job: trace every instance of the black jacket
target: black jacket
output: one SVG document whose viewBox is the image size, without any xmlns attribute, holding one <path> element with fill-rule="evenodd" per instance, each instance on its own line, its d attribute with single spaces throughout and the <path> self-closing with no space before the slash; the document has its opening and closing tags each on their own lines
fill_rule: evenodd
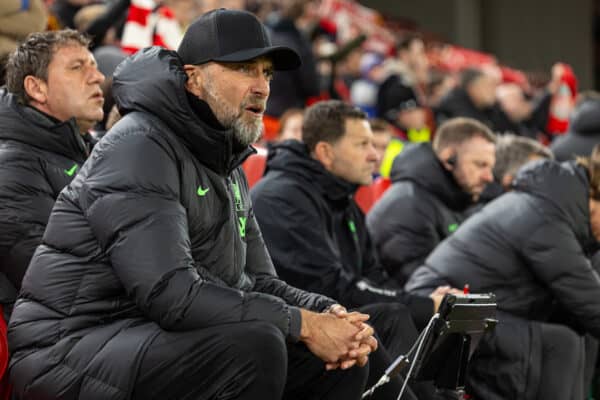
<svg viewBox="0 0 600 400">
<path fill-rule="evenodd" d="M 271 84 L 271 90 L 266 109 L 267 114 L 278 118 L 287 110 L 291 108 L 304 108 L 308 99 L 320 95 L 319 80 L 315 60 L 310 43 L 304 35 L 298 30 L 293 21 L 286 19 L 279 19 L 269 22 L 270 31 L 273 45 L 284 45 L 292 48 L 301 56 L 302 64 L 298 69 L 290 71 L 276 71 Z"/>
<path fill-rule="evenodd" d="M 0 94 L 0 303 L 12 305 L 34 250 L 41 241 L 51 210 L 60 191 L 71 181 L 86 158 L 87 148 L 73 119 L 62 124 L 31 107 L 19 105 L 14 96 L 3 89 Z"/>
<path fill-rule="evenodd" d="M 382 263 L 390 274 L 398 283 L 403 285 L 414 270 L 421 265 L 432 250 L 445 238 L 455 231 L 464 218 L 463 213 L 472 203 L 471 197 L 460 188 L 449 171 L 444 168 L 428 142 L 406 148 L 394 161 L 391 174 L 392 184 L 367 215 L 367 225 Z"/>
<path fill-rule="evenodd" d="M 468 283 L 473 293 L 492 292 L 497 296 L 498 308 L 501 313 L 499 329 L 483 344 L 481 362 L 476 359 L 479 393 L 490 392 L 495 394 L 482 397 L 488 399 L 513 398 L 530 398 L 524 395 L 531 388 L 536 389 L 540 352 L 537 325 L 526 321 L 547 321 L 556 310 L 568 310 L 579 327 L 600 338 L 600 277 L 593 269 L 585 250 L 593 240 L 590 232 L 589 197 L 589 181 L 584 169 L 571 163 L 560 164 L 554 161 L 542 161 L 530 164 L 520 171 L 514 183 L 514 190 L 501 196 L 465 222 L 453 235 L 438 246 L 421 267 L 415 272 L 406 286 L 406 290 L 427 292 L 431 288 L 445 283 L 459 288 Z M 503 376 L 502 383 L 495 376 Z"/>
<path fill-rule="evenodd" d="M 27 273 L 9 327 L 9 342 L 12 354 L 10 372 L 15 391 L 22 398 L 36 398 L 42 391 L 47 398 L 129 398 L 136 378 L 136 368 L 146 347 L 161 330 L 188 331 L 243 321 L 258 320 L 270 322 L 292 340 L 299 334 L 301 319 L 298 306 L 320 311 L 332 304 L 333 300 L 292 288 L 277 278 L 254 217 L 245 177 L 239 165 L 251 149 L 235 149 L 232 132 L 216 129 L 210 110 L 203 110 L 204 120 L 192 109 L 184 87 L 187 77 L 175 52 L 153 47 L 139 52 L 122 63 L 115 73 L 114 90 L 117 103 L 124 116 L 97 145 L 78 176 L 60 195 L 49 221 L 42 245 L 38 248 Z"/>
<path fill-rule="evenodd" d="M 557 160 L 562 161 L 573 159 L 577 156 L 590 156 L 593 148 L 596 144 L 600 144 L 600 101 L 599 99 L 585 101 L 576 108 L 571 117 L 568 131 L 563 135 L 556 138 L 552 143 L 551 148 Z"/>
<path fill-rule="evenodd" d="M 274 147 L 269 155 L 266 175 L 251 191 L 256 214 L 268 248 L 278 272 L 287 282 L 304 289 L 320 293 L 338 300 L 347 307 L 357 307 L 378 302 L 401 302 L 408 305 L 418 324 L 426 323 L 433 311 L 433 305 L 430 299 L 407 295 L 395 285 L 380 266 L 364 221 L 364 215 L 353 199 L 357 187 L 327 172 L 321 164 L 310 156 L 304 143 L 291 140 Z"/>
<path fill-rule="evenodd" d="M 548 118 L 549 112 L 549 108 L 552 97 L 549 93 L 545 93 L 535 100 L 533 111 L 528 119 L 519 123 L 513 122 L 502 109 L 498 103 L 490 107 L 483 109 L 478 108 L 472 101 L 466 91 L 462 87 L 457 87 L 448 93 L 441 101 L 434 111 L 437 125 L 439 125 L 448 119 L 456 117 L 467 117 L 475 119 L 483 123 L 495 132 L 505 133 L 510 132 L 519 135 L 530 137 L 536 140 L 538 132 L 545 132 L 545 128 Z"/>
</svg>

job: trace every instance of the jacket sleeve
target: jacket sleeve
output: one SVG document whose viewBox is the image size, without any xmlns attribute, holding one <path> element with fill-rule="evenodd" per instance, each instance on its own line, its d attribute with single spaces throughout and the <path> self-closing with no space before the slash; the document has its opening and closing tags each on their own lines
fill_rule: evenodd
<svg viewBox="0 0 600 400">
<path fill-rule="evenodd" d="M 276 267 L 282 276 L 293 284 L 307 290 L 316 292 L 335 299 L 347 307 L 356 307 L 378 302 L 397 302 L 405 300 L 410 303 L 402 290 L 393 287 L 389 288 L 354 274 L 345 269 L 333 239 L 327 235 L 328 229 L 326 223 L 327 217 L 319 215 L 318 208 L 304 191 L 287 186 L 283 195 L 282 190 L 263 188 L 259 191 L 252 191 L 255 211 L 268 247 Z M 433 309 L 429 299 L 422 299 L 429 304 L 429 309 Z"/>
<path fill-rule="evenodd" d="M 195 268 L 191 253 L 186 211 L 180 201 L 180 178 L 175 155 L 168 144 L 135 132 L 124 135 L 110 135 L 97 145 L 91 159 L 81 173 L 86 175 L 80 201 L 90 225 L 121 283 L 145 315 L 166 330 L 191 330 L 222 324 L 244 321 L 261 320 L 271 322 L 288 337 L 293 316 L 299 317 L 299 310 L 294 310 L 282 300 L 271 295 L 253 292 L 247 293 L 203 280 Z"/>
<path fill-rule="evenodd" d="M 563 308 L 570 311 L 583 327 L 596 337 L 600 337 L 600 276 L 593 269 L 589 259 L 584 255 L 583 250 L 571 230 L 566 223 L 558 222 L 549 222 L 539 226 L 524 245 L 522 252 L 526 258 L 534 274 L 546 285 Z"/>
<path fill-rule="evenodd" d="M 419 202 L 414 198 L 404 198 L 405 202 L 400 200 L 393 202 L 385 209 L 378 210 L 374 209 L 367 217 L 368 228 L 371 233 L 382 264 L 388 272 L 398 283 L 403 285 L 417 268 L 422 265 L 427 257 L 440 242 L 440 237 L 433 221 L 435 217 L 435 211 L 423 200 Z"/>
<path fill-rule="evenodd" d="M 25 154 L 20 160 L 3 160 L 0 164 L 0 192 L 3 198 L 0 210 L 0 263 L 3 272 L 17 291 L 21 286 L 21 282 L 36 247 L 40 244 L 50 213 L 55 202 L 55 194 L 45 178 L 41 164 Z M 2 293 L 2 301 L 11 301 L 15 298 L 7 293 Z"/>
<path fill-rule="evenodd" d="M 337 302 L 332 299 L 322 295 L 301 290 L 290 285 L 277 277 L 273 263 L 263 240 L 262 235 L 256 220 L 253 210 L 251 211 L 247 227 L 247 267 L 246 271 L 255 278 L 255 285 L 254 290 L 258 292 L 268 293 L 285 300 L 288 304 L 315 311 L 322 311 Z"/>
</svg>

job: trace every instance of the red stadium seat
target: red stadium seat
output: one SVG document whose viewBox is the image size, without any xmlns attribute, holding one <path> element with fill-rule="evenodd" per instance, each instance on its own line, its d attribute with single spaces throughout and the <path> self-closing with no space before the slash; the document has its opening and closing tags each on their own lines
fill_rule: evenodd
<svg viewBox="0 0 600 400">
<path fill-rule="evenodd" d="M 391 184 L 391 180 L 387 178 L 381 178 L 381 177 L 374 180 L 372 184 L 368 186 L 363 186 L 359 188 L 355 195 L 355 199 L 362 211 L 366 214 L 375 203 L 383 194 L 387 190 Z"/>
<path fill-rule="evenodd" d="M 9 400 L 11 391 L 10 386 L 6 372 L 8 364 L 9 358 L 9 354 L 7 338 L 7 325 L 4 319 L 3 315 L 3 309 L 0 304 L 0 400 Z"/>
<path fill-rule="evenodd" d="M 265 148 L 257 147 L 257 153 L 250 156 L 245 160 L 242 166 L 247 178 L 250 189 L 261 179 L 264 174 L 266 166 L 267 155 L 267 151 Z"/>
</svg>

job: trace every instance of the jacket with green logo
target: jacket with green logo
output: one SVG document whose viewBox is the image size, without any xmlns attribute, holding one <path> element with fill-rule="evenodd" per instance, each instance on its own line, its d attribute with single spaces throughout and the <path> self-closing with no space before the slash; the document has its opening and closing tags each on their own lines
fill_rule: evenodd
<svg viewBox="0 0 600 400">
<path fill-rule="evenodd" d="M 289 339 L 294 340 L 299 334 L 301 321 L 298 306 L 320 311 L 332 304 L 333 300 L 293 288 L 277 278 L 253 214 L 246 179 L 239 165 L 252 149 L 235 149 L 231 131 L 215 128 L 212 113 L 204 109 L 202 120 L 188 99 L 184 87 L 187 77 L 175 52 L 150 47 L 121 63 L 114 79 L 115 99 L 124 116 L 97 145 L 75 180 L 61 193 L 51 216 L 43 241 L 32 261 L 9 327 L 9 338 L 12 354 L 10 367 L 16 393 L 23 398 L 33 398 L 41 386 L 48 398 L 61 397 L 72 389 L 81 398 L 101 398 L 122 399 L 130 397 L 138 363 L 146 347 L 160 331 L 189 331 L 240 322 L 260 320 L 273 324 Z"/>
<path fill-rule="evenodd" d="M 1 89 L 0 94 L 0 303 L 12 305 L 27 267 L 36 247 L 40 244 L 51 210 L 59 193 L 74 177 L 79 167 L 85 161 L 87 149 L 73 120 L 63 123 L 55 121 L 33 108 L 19 105 L 13 95 Z"/>
<path fill-rule="evenodd" d="M 429 143 L 407 146 L 394 162 L 391 175 L 392 185 L 367 214 L 367 225 L 371 234 L 382 263 L 389 273 L 402 286 L 417 267 L 421 265 L 429 254 L 440 242 L 453 233 L 464 219 L 464 211 L 472 204 L 470 196 L 459 187 L 450 173 L 443 168 Z"/>
</svg>

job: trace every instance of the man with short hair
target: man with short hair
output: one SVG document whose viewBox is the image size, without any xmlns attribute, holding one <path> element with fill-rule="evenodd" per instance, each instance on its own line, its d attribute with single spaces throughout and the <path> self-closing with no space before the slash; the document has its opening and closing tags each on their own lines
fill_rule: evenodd
<svg viewBox="0 0 600 400">
<path fill-rule="evenodd" d="M 316 397 L 324 399 L 360 399 L 368 372 L 368 355 L 378 347 L 372 328 L 364 323 L 369 315 L 347 312 L 332 299 L 294 288 L 277 278 L 252 211 L 247 182 L 240 165 L 253 150 L 247 146 L 258 139 L 273 70 L 295 68 L 301 63 L 295 51 L 272 45 L 262 23 L 249 12 L 218 9 L 201 16 L 188 29 L 177 52 L 155 47 L 146 49 L 123 61 L 114 75 L 114 95 L 123 117 L 98 144 L 77 178 L 62 192 L 52 213 L 44 239 L 31 262 L 9 329 L 11 356 L 10 373 L 15 393 L 22 399 L 43 398 L 179 399 L 188 398 L 289 399 Z"/>
<path fill-rule="evenodd" d="M 74 30 L 32 33 L 10 56 L 7 67 L 7 87 L 0 90 L 0 194 L 0 292 L 0 302 L 8 312 L 21 286 L 21 281 L 36 247 L 40 243 L 52 208 L 59 193 L 74 177 L 85 160 L 89 150 L 81 134 L 89 126 L 103 117 L 103 98 L 100 86 L 104 78 L 97 68 L 93 57 L 88 48 L 88 40 Z"/>
<path fill-rule="evenodd" d="M 367 224 L 382 263 L 389 273 L 402 286 L 411 274 L 443 239 L 455 231 L 464 218 L 462 213 L 477 200 L 487 184 L 493 181 L 492 169 L 495 162 L 495 137 L 486 126 L 472 119 L 458 118 L 447 121 L 438 128 L 433 144 L 423 143 L 407 148 L 395 159 L 391 173 L 392 185 L 370 211 L 367 217 Z"/>
<path fill-rule="evenodd" d="M 366 228 L 364 215 L 352 197 L 358 186 L 372 183 L 372 169 L 378 157 L 373 145 L 373 136 L 366 114 L 357 108 L 339 101 L 318 102 L 306 110 L 303 125 L 303 143 L 290 141 L 273 146 L 268 162 L 266 174 L 251 191 L 256 216 L 276 269 L 282 278 L 297 287 L 323 294 L 336 299 L 343 305 L 370 313 L 370 320 L 389 355 L 396 356 L 407 351 L 417 338 L 411 315 L 422 328 L 431 317 L 447 288 L 438 288 L 430 297 L 408 296 L 387 276 L 377 259 L 371 239 Z M 369 379 L 377 380 L 381 374 L 381 367 L 371 358 L 370 365 L 372 374 Z M 387 396 L 394 392 L 391 385 Z"/>
</svg>

